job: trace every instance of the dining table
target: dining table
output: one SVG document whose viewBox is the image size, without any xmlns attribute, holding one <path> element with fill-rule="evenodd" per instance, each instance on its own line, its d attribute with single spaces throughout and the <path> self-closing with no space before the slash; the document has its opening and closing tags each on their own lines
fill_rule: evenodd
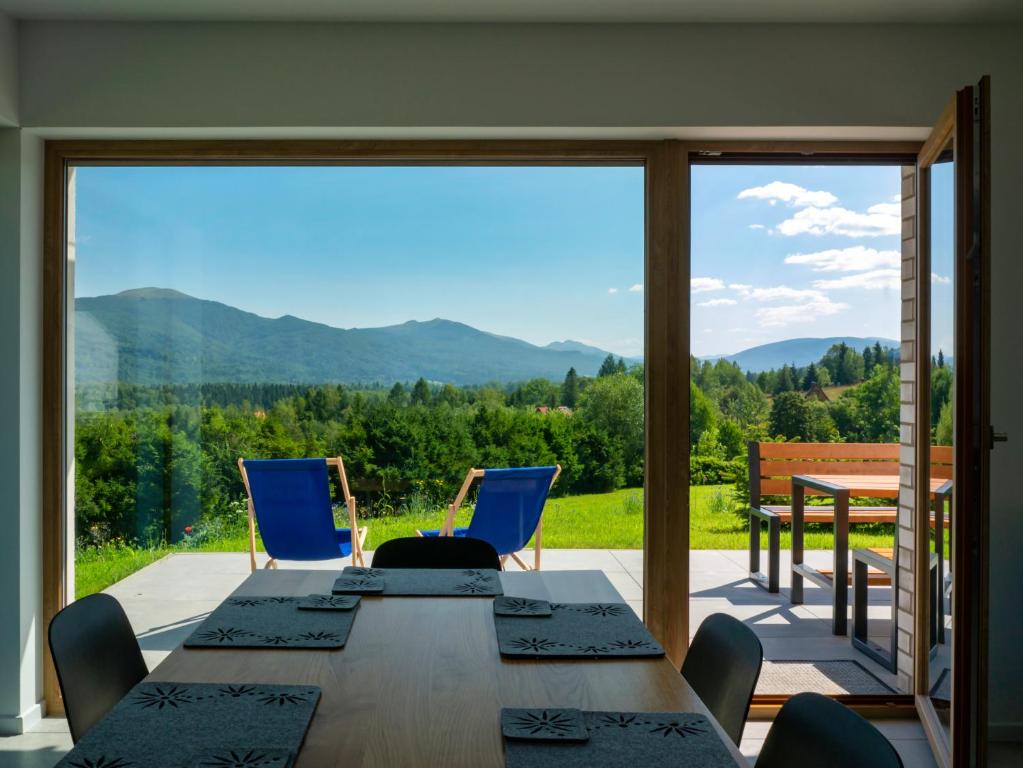
<svg viewBox="0 0 1023 768">
<path fill-rule="evenodd" d="M 560 707 L 608 711 L 692 712 L 706 716 L 737 766 L 749 765 L 688 683 L 667 658 L 515 659 L 500 656 L 495 629 L 492 599 L 476 597 L 405 597 L 364 595 L 344 649 L 177 648 L 149 674 L 148 681 L 317 685 L 323 693 L 295 764 L 295 768 L 393 768 L 423 766 L 495 768 L 505 765 L 500 716 L 501 708 Z M 555 602 L 626 602 L 601 571 L 534 571 L 500 573 L 505 595 Z M 328 595 L 338 574 L 330 570 L 278 570 L 255 571 L 233 592 L 231 597 Z"/>
<path fill-rule="evenodd" d="M 898 499 L 901 478 L 896 474 L 821 474 L 792 475 L 791 576 L 790 602 L 801 605 L 804 599 L 804 578 L 832 592 L 832 633 L 845 636 L 848 629 L 849 584 L 849 500 L 853 497 L 881 497 Z M 833 564 L 831 574 L 824 573 L 804 562 L 805 497 L 808 490 L 834 498 L 834 527 Z M 943 499 L 951 495 L 951 483 L 946 479 L 934 477 L 929 479 L 931 500 L 938 500 L 939 515 L 936 524 L 943 534 Z M 942 535 L 936 538 L 943 555 Z"/>
</svg>

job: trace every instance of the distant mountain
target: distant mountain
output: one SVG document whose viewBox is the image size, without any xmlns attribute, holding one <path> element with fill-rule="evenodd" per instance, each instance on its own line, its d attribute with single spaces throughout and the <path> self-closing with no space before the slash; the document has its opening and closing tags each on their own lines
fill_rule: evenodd
<svg viewBox="0 0 1023 768">
<path fill-rule="evenodd" d="M 705 358 L 710 360 L 723 359 L 738 364 L 743 371 L 758 372 L 773 369 L 779 369 L 786 364 L 794 364 L 799 367 L 805 366 L 812 362 L 818 362 L 830 347 L 843 342 L 859 351 L 878 342 L 884 347 L 900 348 L 897 341 L 880 337 L 828 337 L 824 338 L 801 338 L 779 341 L 750 348 L 731 355 L 717 356 Z"/>
<path fill-rule="evenodd" d="M 575 351 L 590 355 L 596 356 L 603 360 L 609 353 L 605 350 L 573 340 L 551 342 L 543 348 L 558 351 Z M 642 361 L 642 357 L 634 357 L 622 356 L 625 361 L 637 363 Z"/>
<path fill-rule="evenodd" d="M 157 288 L 139 288 L 114 295 L 76 299 L 75 321 L 76 373 L 79 382 L 126 381 L 142 384 L 211 382 L 310 383 L 387 383 L 419 379 L 465 384 L 512 381 L 538 377 L 560 381 L 571 366 L 581 375 L 594 375 L 608 352 L 568 340 L 543 348 L 521 340 L 487 333 L 458 322 L 438 319 L 377 328 L 341 329 L 287 315 L 273 320 L 217 302 L 198 299 L 176 291 Z"/>
</svg>

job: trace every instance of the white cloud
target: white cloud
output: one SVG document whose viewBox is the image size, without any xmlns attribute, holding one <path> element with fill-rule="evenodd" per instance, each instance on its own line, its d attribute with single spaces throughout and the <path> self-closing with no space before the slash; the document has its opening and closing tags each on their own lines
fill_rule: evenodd
<svg viewBox="0 0 1023 768">
<path fill-rule="evenodd" d="M 817 288 L 823 290 L 836 290 L 858 288 L 874 290 L 881 289 L 899 289 L 901 282 L 901 274 L 899 269 L 879 269 L 871 271 L 848 275 L 838 279 L 828 280 L 819 280 L 812 283 Z"/>
<path fill-rule="evenodd" d="M 608 294 L 611 295 L 618 293 L 619 289 L 615 287 L 613 287 L 608 289 Z"/>
<path fill-rule="evenodd" d="M 698 303 L 697 306 L 706 307 L 729 306 L 737 304 L 737 301 L 733 299 L 723 298 L 719 298 Z"/>
<path fill-rule="evenodd" d="M 727 286 L 731 289 L 737 291 L 741 293 L 748 292 L 753 286 L 749 284 L 736 283 L 732 283 Z"/>
<path fill-rule="evenodd" d="M 935 272 L 932 272 L 932 283 L 941 284 L 951 284 L 952 281 L 950 276 L 944 276 L 939 274 Z"/>
<path fill-rule="evenodd" d="M 897 268 L 901 260 L 901 254 L 894 250 L 878 250 L 861 246 L 855 246 L 842 249 L 832 249 L 810 253 L 792 254 L 784 258 L 784 263 L 808 265 L 816 272 L 853 272 L 884 268 Z"/>
<path fill-rule="evenodd" d="M 634 284 L 628 288 L 628 292 L 639 293 L 643 291 L 643 284 Z"/>
<path fill-rule="evenodd" d="M 742 190 L 738 195 L 738 199 L 760 199 L 767 200 L 773 204 L 780 201 L 796 207 L 812 206 L 826 207 L 834 204 L 839 199 L 828 191 L 812 191 L 791 183 L 775 181 L 766 185 Z"/>
<path fill-rule="evenodd" d="M 788 286 L 780 285 L 766 288 L 756 288 L 746 292 L 747 297 L 757 301 L 765 302 L 782 301 L 812 302 L 817 301 L 826 301 L 826 297 L 820 290 L 802 289 L 796 289 Z"/>
<path fill-rule="evenodd" d="M 691 286 L 691 293 L 697 293 L 720 290 L 724 289 L 725 284 L 721 279 L 709 277 L 695 277 L 690 280 Z"/>
<path fill-rule="evenodd" d="M 901 209 L 898 203 L 879 203 L 868 208 L 866 213 L 855 212 L 841 207 L 808 207 L 796 212 L 792 217 L 780 223 L 774 230 L 783 235 L 792 236 L 803 234 L 823 235 L 827 234 L 854 237 L 867 237 L 897 235 L 901 233 Z"/>
<path fill-rule="evenodd" d="M 751 224 L 750 223 L 749 228 L 755 230 L 762 230 L 766 228 L 765 225 L 761 224 Z"/>
<path fill-rule="evenodd" d="M 798 304 L 774 306 L 761 308 L 756 312 L 756 316 L 760 323 L 761 327 L 778 327 L 796 324 L 803 324 L 815 322 L 820 317 L 833 315 L 848 309 L 848 304 L 833 302 L 827 297 L 823 295 L 821 299 Z"/>
</svg>

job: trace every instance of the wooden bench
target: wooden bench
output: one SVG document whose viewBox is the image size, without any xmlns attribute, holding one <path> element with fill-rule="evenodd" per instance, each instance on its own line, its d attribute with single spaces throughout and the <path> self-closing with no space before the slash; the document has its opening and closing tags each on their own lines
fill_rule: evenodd
<svg viewBox="0 0 1023 768">
<path fill-rule="evenodd" d="M 791 505 L 766 503 L 773 497 L 791 497 L 793 475 L 807 474 L 822 476 L 899 474 L 900 448 L 899 444 L 839 443 L 793 443 L 749 442 L 748 449 L 750 536 L 750 579 L 773 594 L 779 592 L 780 556 L 780 525 L 792 523 Z M 896 523 L 898 511 L 893 502 L 893 506 L 850 506 L 849 511 L 849 524 L 880 523 Z M 805 507 L 804 520 L 809 523 L 830 524 L 834 521 L 834 505 L 820 505 Z M 951 475 L 951 449 L 936 448 L 932 450 L 933 473 Z M 760 564 L 760 535 L 763 525 L 768 528 L 768 573 L 762 574 Z M 898 490 L 877 494 L 896 502 Z M 808 494 L 823 496 L 820 492 L 808 490 Z"/>
</svg>

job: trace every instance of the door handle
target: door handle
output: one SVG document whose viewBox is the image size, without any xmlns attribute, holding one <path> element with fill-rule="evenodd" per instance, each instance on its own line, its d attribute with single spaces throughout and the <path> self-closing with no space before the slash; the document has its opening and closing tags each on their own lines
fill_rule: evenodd
<svg viewBox="0 0 1023 768">
<path fill-rule="evenodd" d="M 1008 442 L 1008 433 L 995 431 L 993 427 L 990 430 L 990 436 L 991 448 L 993 449 L 996 443 L 1003 443 Z"/>
</svg>

